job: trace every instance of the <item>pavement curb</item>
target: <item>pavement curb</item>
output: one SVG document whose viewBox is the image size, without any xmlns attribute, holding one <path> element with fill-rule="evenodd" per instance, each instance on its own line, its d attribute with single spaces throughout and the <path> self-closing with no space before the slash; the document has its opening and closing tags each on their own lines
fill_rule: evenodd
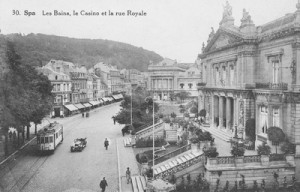
<svg viewBox="0 0 300 192">
<path fill-rule="evenodd" d="M 116 138 L 116 145 L 117 153 L 118 167 L 118 174 L 119 178 L 118 176 L 119 184 L 119 192 L 122 192 L 121 175 L 120 169 L 120 165 L 119 150 L 118 145 L 118 141 Z"/>
</svg>

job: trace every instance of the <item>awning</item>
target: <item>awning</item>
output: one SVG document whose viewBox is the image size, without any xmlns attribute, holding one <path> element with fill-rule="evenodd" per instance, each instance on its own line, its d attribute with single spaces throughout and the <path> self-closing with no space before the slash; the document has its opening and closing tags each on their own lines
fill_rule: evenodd
<svg viewBox="0 0 300 192">
<path fill-rule="evenodd" d="M 100 103 L 99 101 L 90 101 L 89 103 L 94 106 L 97 105 L 101 104 Z"/>
<path fill-rule="evenodd" d="M 74 111 L 79 109 L 72 104 L 67 104 L 69 105 L 63 105 L 70 111 Z"/>
<path fill-rule="evenodd" d="M 106 97 L 105 97 L 101 99 L 105 102 L 106 102 L 110 100 Z"/>
<path fill-rule="evenodd" d="M 101 100 L 103 99 L 99 99 L 98 103 L 99 102 L 101 104 L 105 101 Z"/>
<path fill-rule="evenodd" d="M 85 106 L 79 103 L 73 105 L 79 109 L 84 109 L 85 107 Z"/>
<path fill-rule="evenodd" d="M 119 94 L 120 99 L 123 99 L 123 95 L 121 94 Z"/>
<path fill-rule="evenodd" d="M 91 107 L 93 106 L 89 103 L 84 103 L 82 104 L 86 107 Z"/>
<path fill-rule="evenodd" d="M 108 97 L 109 101 L 113 101 L 114 99 L 112 97 Z"/>
<path fill-rule="evenodd" d="M 119 99 L 119 96 L 117 95 L 112 95 L 112 96 L 115 100 Z"/>
</svg>

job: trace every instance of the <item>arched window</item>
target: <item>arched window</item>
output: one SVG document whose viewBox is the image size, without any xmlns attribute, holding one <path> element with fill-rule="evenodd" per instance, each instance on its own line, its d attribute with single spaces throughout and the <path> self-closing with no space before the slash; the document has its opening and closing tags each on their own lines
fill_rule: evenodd
<svg viewBox="0 0 300 192">
<path fill-rule="evenodd" d="M 181 89 L 183 89 L 184 85 L 182 82 L 180 85 Z"/>
</svg>

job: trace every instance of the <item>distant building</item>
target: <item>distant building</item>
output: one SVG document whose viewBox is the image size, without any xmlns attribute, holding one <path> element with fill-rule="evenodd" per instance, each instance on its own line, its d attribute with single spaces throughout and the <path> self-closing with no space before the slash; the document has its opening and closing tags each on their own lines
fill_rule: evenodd
<svg viewBox="0 0 300 192">
<path fill-rule="evenodd" d="M 170 100 L 171 94 L 175 94 L 179 92 L 184 91 L 190 92 L 192 97 L 197 97 L 197 85 L 200 81 L 201 76 L 200 71 L 197 67 L 192 67 L 196 64 L 181 64 L 176 62 L 178 61 L 165 58 L 164 60 L 156 64 L 150 64 L 148 67 L 148 90 L 154 93 L 154 99 L 161 100 Z"/>
<path fill-rule="evenodd" d="M 72 94 L 71 87 L 72 87 L 71 80 L 69 76 L 63 73 L 54 71 L 54 70 L 48 67 L 42 67 L 44 68 L 39 68 L 38 71 L 44 74 L 51 81 L 51 85 L 53 86 L 52 92 L 54 95 L 54 99 L 53 110 L 50 115 L 52 117 L 59 117 L 64 116 L 64 105 L 69 104 L 71 100 L 71 92 Z"/>
</svg>

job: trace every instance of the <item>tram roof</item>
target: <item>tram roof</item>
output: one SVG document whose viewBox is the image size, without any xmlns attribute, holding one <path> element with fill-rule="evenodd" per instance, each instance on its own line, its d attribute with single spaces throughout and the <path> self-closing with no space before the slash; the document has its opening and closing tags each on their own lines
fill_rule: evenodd
<svg viewBox="0 0 300 192">
<path fill-rule="evenodd" d="M 51 123 L 45 126 L 41 129 L 38 131 L 38 135 L 43 135 L 56 133 L 55 132 L 62 127 L 62 125 L 57 122 L 53 122 L 55 123 Z"/>
</svg>

